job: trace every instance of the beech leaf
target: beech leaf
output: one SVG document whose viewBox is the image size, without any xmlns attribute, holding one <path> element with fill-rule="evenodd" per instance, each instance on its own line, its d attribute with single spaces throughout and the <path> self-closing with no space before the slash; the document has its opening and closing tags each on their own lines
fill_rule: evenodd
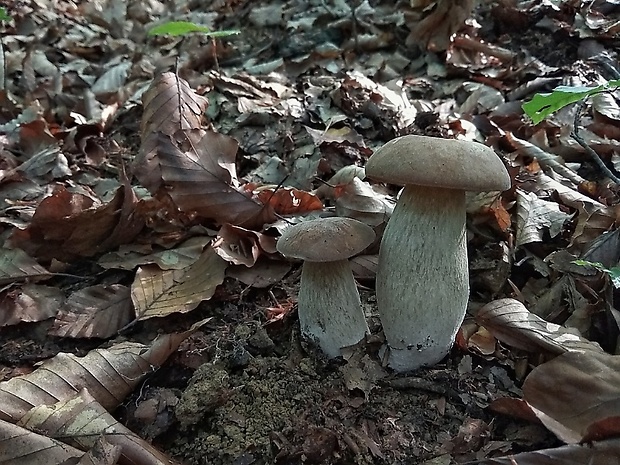
<svg viewBox="0 0 620 465">
<path fill-rule="evenodd" d="M 185 313 L 194 309 L 204 300 L 210 299 L 213 295 L 217 286 L 222 283 L 224 279 L 227 262 L 218 256 L 212 248 L 208 247 L 196 262 L 187 268 L 179 270 L 162 270 L 155 266 L 148 266 L 139 268 L 131 288 L 131 294 L 138 320 L 165 316 L 176 312 Z"/>
<path fill-rule="evenodd" d="M 108 411 L 117 407 L 132 390 L 140 383 L 143 378 L 165 362 L 169 355 L 174 352 L 182 341 L 195 331 L 196 324 L 192 329 L 182 333 L 167 334 L 158 337 L 150 346 L 142 344 L 128 342 L 117 344 L 107 349 L 94 349 L 82 358 L 69 353 L 60 353 L 45 362 L 30 374 L 15 377 L 0 383 L 0 418 L 9 421 L 18 421 L 33 407 L 41 404 L 52 405 L 58 401 L 69 398 L 85 387 Z"/>
</svg>

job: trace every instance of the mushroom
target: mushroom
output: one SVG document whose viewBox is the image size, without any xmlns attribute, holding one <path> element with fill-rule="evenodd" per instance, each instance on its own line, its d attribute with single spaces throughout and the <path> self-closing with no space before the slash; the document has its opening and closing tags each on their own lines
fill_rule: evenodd
<svg viewBox="0 0 620 465">
<path fill-rule="evenodd" d="M 372 228 L 356 220 L 345 218 L 334 217 L 306 221 L 286 229 L 277 242 L 277 250 L 285 256 L 304 260 L 298 299 L 298 312 L 302 336 L 313 341 L 330 359 L 341 355 L 341 348 L 355 344 L 361 341 L 369 331 L 348 259 L 366 248 L 376 238 Z"/>
<path fill-rule="evenodd" d="M 424 136 L 406 135 L 388 142 L 371 156 L 366 165 L 366 173 L 371 179 L 404 186 L 383 236 L 380 247 L 376 286 L 378 312 L 382 322 L 388 350 L 387 363 L 396 371 L 403 372 L 437 363 L 448 354 L 466 312 L 469 294 L 468 266 L 466 242 L 466 210 L 465 191 L 498 191 L 510 188 L 510 178 L 504 165 L 492 149 L 481 144 L 471 142 L 433 138 Z"/>
</svg>

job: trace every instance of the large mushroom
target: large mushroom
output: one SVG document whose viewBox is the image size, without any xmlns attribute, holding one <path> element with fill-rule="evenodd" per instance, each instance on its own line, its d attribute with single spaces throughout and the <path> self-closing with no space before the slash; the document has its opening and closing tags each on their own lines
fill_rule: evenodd
<svg viewBox="0 0 620 465">
<path fill-rule="evenodd" d="M 342 348 L 360 342 L 369 331 L 348 259 L 352 256 L 359 253 L 374 241 L 375 234 L 372 228 L 356 220 L 345 218 L 335 217 L 306 221 L 286 229 L 278 241 L 277 248 L 284 256 L 301 259 L 303 263 L 300 288 L 298 298 L 298 312 L 302 336 L 312 341 L 330 358 L 338 357 Z"/>
<path fill-rule="evenodd" d="M 448 353 L 465 315 L 469 296 L 469 287 L 466 239 L 466 214 L 465 191 L 501 191 L 510 188 L 510 178 L 503 163 L 493 150 L 479 143 L 411 135 L 406 135 L 388 142 L 371 156 L 366 166 L 366 173 L 371 179 L 404 186 L 381 241 L 376 285 L 378 312 L 381 319 L 389 351 L 387 364 L 397 371 L 403 372 L 437 363 Z"/>
</svg>

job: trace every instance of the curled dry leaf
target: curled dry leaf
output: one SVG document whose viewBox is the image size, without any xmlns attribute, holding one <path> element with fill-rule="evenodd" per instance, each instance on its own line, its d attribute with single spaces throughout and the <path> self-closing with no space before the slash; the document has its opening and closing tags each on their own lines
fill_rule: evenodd
<svg viewBox="0 0 620 465">
<path fill-rule="evenodd" d="M 391 215 L 395 203 L 393 199 L 376 191 L 368 182 L 362 181 L 365 177 L 365 169 L 351 165 L 339 170 L 326 184 L 319 187 L 316 191 L 317 195 L 333 200 L 335 204 L 337 215 L 356 219 L 372 226 L 376 226 L 387 221 Z"/>
<path fill-rule="evenodd" d="M 375 191 L 370 184 L 355 177 L 347 184 L 334 187 L 334 193 L 337 215 L 353 218 L 372 226 L 377 226 L 388 221 L 394 208 L 394 201 L 388 197 Z"/>
<path fill-rule="evenodd" d="M 506 298 L 493 301 L 480 308 L 476 316 L 476 321 L 487 329 L 499 340 L 514 347 L 532 352 L 543 350 L 557 355 L 566 352 L 593 352 L 602 353 L 600 346 L 596 343 L 588 340 L 559 325 L 548 322 L 528 311 L 522 303 L 514 299 Z"/>
<path fill-rule="evenodd" d="M 46 261 L 54 258 L 63 261 L 70 261 L 79 257 L 88 257 L 117 247 L 121 244 L 131 242 L 142 229 L 143 223 L 133 215 L 133 208 L 137 202 L 135 195 L 130 187 L 122 186 L 117 190 L 113 199 L 105 205 L 95 206 L 93 199 L 84 195 L 70 192 L 62 186 L 57 186 L 52 195 L 43 200 L 37 208 L 29 226 L 23 230 L 14 230 L 11 239 L 14 245 L 24 250 L 30 255 Z"/>
<path fill-rule="evenodd" d="M 224 259 L 236 265 L 244 265 L 248 267 L 252 267 L 262 253 L 273 254 L 277 252 L 275 246 L 276 240 L 274 237 L 229 224 L 224 224 L 218 233 L 218 237 L 214 241 L 213 248 L 218 255 Z"/>
<path fill-rule="evenodd" d="M 557 203 L 540 199 L 536 194 L 517 189 L 517 224 L 516 245 L 519 246 L 530 243 L 543 241 L 544 232 L 547 231 L 552 238 L 560 234 L 564 229 L 564 225 L 573 215 L 563 212 Z"/>
<path fill-rule="evenodd" d="M 57 288 L 33 284 L 27 284 L 18 289 L 13 289 L 0 293 L 0 308 L 2 308 L 0 315 L 0 326 L 14 325 L 23 322 L 36 322 L 55 317 L 64 300 L 64 295 L 61 290 Z"/>
<path fill-rule="evenodd" d="M 176 463 L 116 420 L 113 416 L 90 395 L 86 389 L 82 389 L 79 393 L 52 405 L 41 405 L 33 408 L 20 420 L 18 424 L 32 431 L 44 432 L 52 438 L 61 438 L 65 442 L 79 449 L 86 451 L 95 446 L 97 438 L 103 436 L 110 444 L 121 447 L 121 455 L 123 462 L 135 464 L 162 465 L 171 465 Z"/>
<path fill-rule="evenodd" d="M 192 329 L 182 333 L 167 334 L 158 337 L 150 346 L 142 344 L 126 342 L 115 345 L 107 349 L 94 349 L 82 358 L 68 353 L 61 353 L 48 360 L 31 373 L 23 376 L 18 376 L 0 383 L 0 419 L 8 421 L 19 421 L 29 410 L 38 405 L 52 405 L 58 401 L 72 397 L 83 388 L 87 389 L 100 404 L 109 411 L 117 407 L 130 392 L 140 383 L 143 378 L 165 362 L 169 355 L 174 352 L 182 341 L 195 331 L 196 324 Z"/>
<path fill-rule="evenodd" d="M 569 352 L 555 358 L 535 368 L 525 381 L 523 388 L 524 398 L 544 425 L 566 443 L 577 443 L 583 439 L 592 425 L 606 419 L 620 416 L 620 356 L 615 356 L 604 353 L 588 351 L 583 353 Z M 615 429 L 607 432 L 612 436 L 620 437 L 620 425 L 616 422 Z"/>
<path fill-rule="evenodd" d="M 324 207 L 320 199 L 311 193 L 290 187 L 283 187 L 276 189 L 271 186 L 260 188 L 256 194 L 256 198 L 264 205 L 271 207 L 276 214 L 283 215 L 301 215 L 313 211 L 322 210 Z"/>
<path fill-rule="evenodd" d="M 67 300 L 63 308 L 58 314 L 55 321 L 48 334 L 61 337 L 86 338 L 107 338 L 112 336 L 131 321 L 133 317 L 133 311 L 129 287 L 116 284 L 111 286 L 98 285 L 85 288 L 75 292 Z"/>
<path fill-rule="evenodd" d="M 569 168 L 564 164 L 564 160 L 560 157 L 551 153 L 547 152 L 535 145 L 531 143 L 516 137 L 510 132 L 507 132 L 505 137 L 507 142 L 520 154 L 535 158 L 541 166 L 552 170 L 564 177 L 572 181 L 576 184 L 582 183 L 586 180 Z"/>
<path fill-rule="evenodd" d="M 557 192 L 559 198 L 562 203 L 578 211 L 577 220 L 571 239 L 571 249 L 582 250 L 585 244 L 590 243 L 604 233 L 610 230 L 615 221 L 616 217 L 615 209 L 605 205 L 585 195 L 577 190 L 570 188 L 541 172 L 535 182 L 541 191 Z"/>
<path fill-rule="evenodd" d="M 138 320 L 165 316 L 177 312 L 188 312 L 194 309 L 204 300 L 210 299 L 213 295 L 217 286 L 223 282 L 227 265 L 226 261 L 216 254 L 212 247 L 208 247 L 194 264 L 184 269 L 178 270 L 162 270 L 155 266 L 147 266 L 138 269 L 135 279 L 131 287 L 131 295 Z"/>
</svg>

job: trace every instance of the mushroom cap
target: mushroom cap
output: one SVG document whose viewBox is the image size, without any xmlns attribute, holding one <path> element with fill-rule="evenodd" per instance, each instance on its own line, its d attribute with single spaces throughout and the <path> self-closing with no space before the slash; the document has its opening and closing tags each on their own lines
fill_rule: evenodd
<svg viewBox="0 0 620 465">
<path fill-rule="evenodd" d="M 347 259 L 363 250 L 371 244 L 375 238 L 374 230 L 369 226 L 359 221 L 349 218 L 331 217 L 301 222 L 285 230 L 276 245 L 277 250 L 285 256 L 313 262 L 329 262 Z"/>
<path fill-rule="evenodd" d="M 398 185 L 412 184 L 416 185 L 472 191 L 486 191 L 507 190 L 511 185 L 508 173 L 503 163 L 493 149 L 479 143 L 414 135 L 407 135 L 391 140 L 375 152 L 369 159 L 365 167 L 367 176 L 375 180 Z"/>
</svg>

